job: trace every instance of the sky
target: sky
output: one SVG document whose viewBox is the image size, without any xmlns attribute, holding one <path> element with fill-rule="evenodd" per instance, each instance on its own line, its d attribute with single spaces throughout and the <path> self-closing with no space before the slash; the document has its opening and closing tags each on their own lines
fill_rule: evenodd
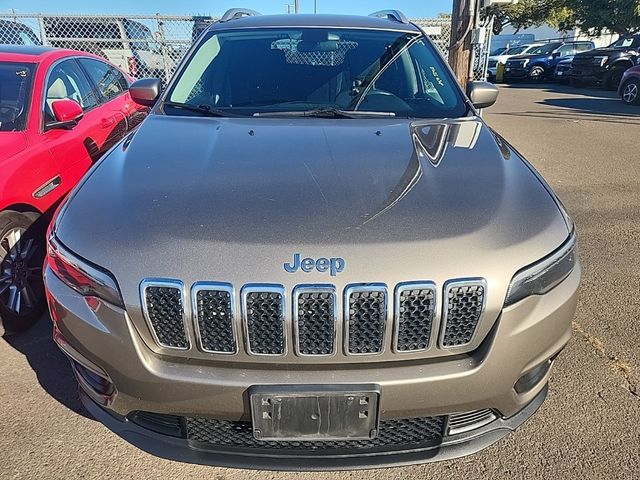
<svg viewBox="0 0 640 480">
<path fill-rule="evenodd" d="M 286 3 L 293 4 L 293 0 L 102 0 L 0 0 L 0 13 L 11 13 L 11 9 L 15 9 L 16 13 L 65 13 L 94 14 L 98 13 L 111 14 L 162 14 L 185 15 L 197 14 L 219 16 L 229 8 L 240 7 L 252 8 L 264 14 L 273 13 L 286 13 Z M 392 8 L 401 10 L 408 16 L 413 18 L 424 17 L 433 17 L 440 13 L 450 13 L 453 0 L 316 0 L 319 13 L 368 14 L 378 10 Z M 300 13 L 313 13 L 315 0 L 300 0 Z"/>
</svg>

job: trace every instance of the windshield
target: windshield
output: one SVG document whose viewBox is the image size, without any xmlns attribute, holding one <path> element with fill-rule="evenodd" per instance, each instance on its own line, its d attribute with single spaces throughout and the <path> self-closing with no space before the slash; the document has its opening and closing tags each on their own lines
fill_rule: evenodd
<svg viewBox="0 0 640 480">
<path fill-rule="evenodd" d="M 28 112 L 28 106 L 31 93 L 31 87 L 34 68 L 33 64 L 19 63 L 0 62 L 0 131 L 20 131 L 25 129 Z"/>
<path fill-rule="evenodd" d="M 507 48 L 505 47 L 500 47 L 502 48 L 497 48 L 492 51 L 491 50 L 490 56 L 497 56 L 503 54 L 507 51 Z"/>
<path fill-rule="evenodd" d="M 528 47 L 529 46 L 523 45 L 525 46 L 518 46 L 510 48 L 505 52 L 505 55 L 517 55 L 522 53 L 525 52 Z"/>
<path fill-rule="evenodd" d="M 382 112 L 401 117 L 433 118 L 464 116 L 466 107 L 455 79 L 450 75 L 443 61 L 426 39 L 418 34 L 381 31 L 311 28 L 296 29 L 274 29 L 240 30 L 208 34 L 179 74 L 166 100 L 174 105 L 178 103 L 227 113 L 231 116 L 250 116 L 262 113 L 306 111 L 316 109 L 336 109 L 361 112 Z M 194 115 L 193 110 L 166 105 L 165 113 L 180 115 Z"/>
<path fill-rule="evenodd" d="M 626 48 L 633 48 L 640 47 L 640 36 L 635 36 L 631 37 L 624 37 L 619 39 L 615 42 L 608 47 L 610 48 L 617 48 L 621 49 Z"/>
<path fill-rule="evenodd" d="M 550 54 L 555 50 L 561 46 L 563 45 L 559 43 L 550 43 L 536 48 L 528 52 L 528 54 L 536 55 L 537 54 L 541 54 L 546 55 Z"/>
</svg>

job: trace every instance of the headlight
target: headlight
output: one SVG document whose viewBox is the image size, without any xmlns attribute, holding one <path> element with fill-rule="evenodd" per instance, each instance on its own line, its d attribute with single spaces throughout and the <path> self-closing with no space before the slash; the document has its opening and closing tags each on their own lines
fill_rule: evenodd
<svg viewBox="0 0 640 480">
<path fill-rule="evenodd" d="M 97 297 L 113 305 L 124 308 L 124 303 L 115 279 L 108 273 L 98 267 L 94 266 L 72 254 L 56 239 L 54 234 L 50 232 L 48 235 L 46 264 L 61 281 L 84 297 Z"/>
<path fill-rule="evenodd" d="M 508 290 L 504 306 L 511 305 L 531 295 L 541 295 L 546 293 L 552 289 L 569 276 L 576 264 L 576 235 L 574 230 L 566 242 L 557 250 L 543 259 L 521 270 L 514 275 Z"/>
<path fill-rule="evenodd" d="M 593 63 L 599 66 L 602 66 L 606 64 L 608 60 L 608 56 L 595 56 L 593 59 Z"/>
</svg>

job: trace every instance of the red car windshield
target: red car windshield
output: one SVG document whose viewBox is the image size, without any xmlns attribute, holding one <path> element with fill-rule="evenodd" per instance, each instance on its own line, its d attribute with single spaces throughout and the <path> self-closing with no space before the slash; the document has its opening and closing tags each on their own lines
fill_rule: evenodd
<svg viewBox="0 0 640 480">
<path fill-rule="evenodd" d="M 29 105 L 29 100 L 31 95 L 32 79 L 35 69 L 34 64 L 22 63 L 0 62 L 0 132 L 7 131 L 20 131 L 25 129 L 28 115 Z"/>
</svg>

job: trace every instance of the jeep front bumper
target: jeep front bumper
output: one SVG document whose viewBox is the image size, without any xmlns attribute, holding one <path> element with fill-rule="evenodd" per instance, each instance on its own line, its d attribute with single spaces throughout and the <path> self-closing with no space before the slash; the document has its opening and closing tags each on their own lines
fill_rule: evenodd
<svg viewBox="0 0 640 480">
<path fill-rule="evenodd" d="M 571 322 L 576 308 L 580 269 L 577 265 L 572 274 L 546 295 L 530 297 L 503 310 L 494 327 L 480 347 L 470 354 L 423 361 L 364 364 L 354 359 L 354 365 L 282 367 L 276 365 L 244 364 L 193 361 L 157 355 L 146 347 L 124 310 L 78 295 L 47 269 L 45 277 L 56 342 L 73 361 L 87 407 L 93 415 L 122 437 L 143 449 L 160 456 L 189 462 L 230 466 L 301 470 L 359 468 L 406 464 L 457 457 L 486 447 L 514 429 L 535 412 L 544 399 L 552 361 L 571 338 Z M 187 422 L 196 420 L 229 428 L 229 432 L 239 432 L 252 422 L 246 394 L 251 386 L 259 385 L 319 385 L 323 384 L 374 384 L 380 387 L 380 421 L 393 427 L 395 422 L 419 421 L 420 425 L 435 418 L 442 418 L 440 437 L 422 443 L 413 441 L 399 450 L 389 445 L 368 445 L 356 450 L 342 444 L 328 450 L 305 444 L 300 448 L 266 449 L 248 440 L 223 447 L 193 439 L 187 429 Z M 459 433 L 450 433 L 449 424 L 454 413 L 474 416 L 477 412 L 494 412 L 491 421 L 482 421 Z M 99 393 L 92 382 L 80 373 L 83 368 L 98 374 L 113 385 L 113 391 Z M 159 430 L 136 420 L 140 414 L 149 414 L 162 422 L 176 422 L 172 431 Z"/>
</svg>

